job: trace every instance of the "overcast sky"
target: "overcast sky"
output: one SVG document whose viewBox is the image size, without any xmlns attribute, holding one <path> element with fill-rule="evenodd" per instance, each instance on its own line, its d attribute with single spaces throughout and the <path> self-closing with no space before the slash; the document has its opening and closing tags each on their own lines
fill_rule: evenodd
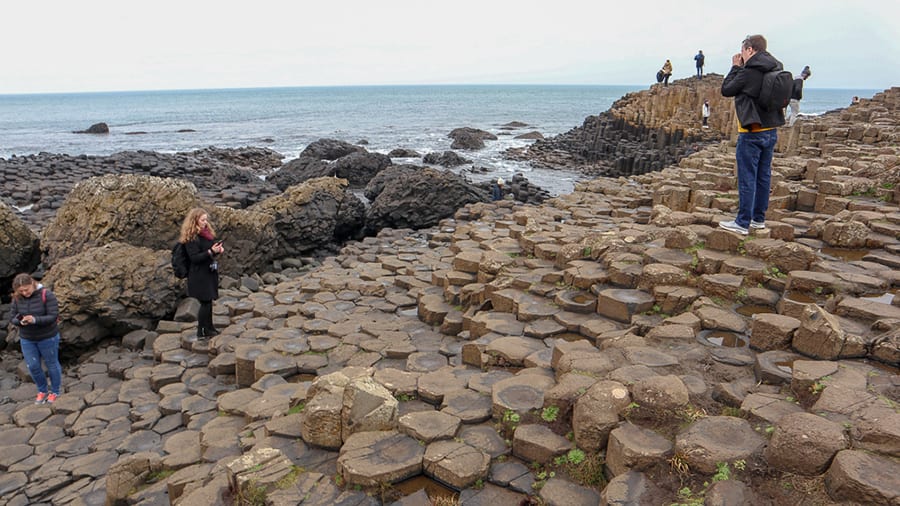
<svg viewBox="0 0 900 506">
<path fill-rule="evenodd" d="M 332 0 L 328 1 L 222 0 L 157 0 L 149 3 L 114 0 L 4 1 L 0 45 L 3 54 L 0 93 L 14 93 L 293 86 L 418 84 L 649 84 L 667 57 L 673 61 L 675 79 L 694 74 L 693 57 L 700 48 L 706 55 L 706 72 L 726 73 L 745 35 L 759 32 L 768 38 L 770 52 L 797 75 L 805 64 L 813 69 L 807 87 L 884 89 L 900 83 L 900 0 L 824 0 L 727 2 L 678 0 L 605 2 L 594 0 L 455 0 L 440 2 L 420 0 Z"/>
</svg>

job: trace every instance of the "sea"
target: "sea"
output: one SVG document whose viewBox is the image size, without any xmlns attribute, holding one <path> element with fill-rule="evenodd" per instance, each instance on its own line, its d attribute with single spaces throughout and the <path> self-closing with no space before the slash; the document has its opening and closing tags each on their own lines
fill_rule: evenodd
<svg viewBox="0 0 900 506">
<path fill-rule="evenodd" d="M 386 154 L 394 148 L 412 149 L 422 154 L 450 149 L 449 131 L 459 127 L 472 127 L 498 134 L 498 141 L 489 141 L 485 150 L 460 153 L 474 162 L 461 168 L 474 181 L 500 177 L 508 178 L 518 171 L 552 194 L 567 193 L 582 176 L 576 173 L 534 169 L 526 162 L 506 160 L 502 154 L 508 148 L 526 146 L 534 141 L 513 139 L 515 135 L 536 131 L 548 138 L 581 125 L 586 117 L 603 112 L 626 93 L 646 89 L 646 85 L 413 85 L 387 86 L 303 87 L 0 95 L 0 159 L 45 152 L 53 153 L 103 155 L 129 150 L 145 150 L 169 153 L 188 151 L 210 147 L 231 148 L 249 146 L 269 148 L 284 155 L 286 161 L 295 158 L 310 143 L 323 137 L 364 144 L 367 150 Z M 805 88 L 800 113 L 816 115 L 851 104 L 852 97 L 869 98 L 880 90 Z M 109 135 L 89 135 L 73 133 L 99 122 L 109 124 Z M 506 131 L 500 127 L 514 121 L 528 126 Z M 421 163 L 420 158 L 394 162 Z"/>
</svg>

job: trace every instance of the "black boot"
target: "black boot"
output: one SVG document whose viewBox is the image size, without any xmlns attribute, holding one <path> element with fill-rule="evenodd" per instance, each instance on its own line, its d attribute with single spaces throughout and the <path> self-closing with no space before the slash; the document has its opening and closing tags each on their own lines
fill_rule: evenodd
<svg viewBox="0 0 900 506">
<path fill-rule="evenodd" d="M 208 336 L 207 331 L 208 330 L 202 327 L 198 327 L 197 330 L 197 339 L 199 340 L 203 340 L 207 339 Z"/>
<path fill-rule="evenodd" d="M 212 327 L 206 329 L 205 332 L 206 337 L 213 337 L 218 335 L 221 333 L 216 329 Z"/>
</svg>

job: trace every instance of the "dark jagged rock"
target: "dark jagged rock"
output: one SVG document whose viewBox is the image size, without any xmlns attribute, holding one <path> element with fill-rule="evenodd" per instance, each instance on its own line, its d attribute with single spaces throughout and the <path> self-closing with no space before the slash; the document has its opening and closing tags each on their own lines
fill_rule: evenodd
<svg viewBox="0 0 900 506">
<path fill-rule="evenodd" d="M 267 178 L 268 181 L 274 184 L 282 191 L 286 190 L 289 187 L 307 180 L 330 175 L 330 167 L 327 162 L 310 156 L 301 156 L 296 159 L 290 161 L 285 164 L 276 172 Z"/>
<path fill-rule="evenodd" d="M 327 160 L 332 161 L 352 153 L 361 152 L 366 152 L 365 148 L 351 144 L 346 142 L 333 139 L 324 139 L 324 138 L 313 142 L 306 147 L 300 155 L 301 157 L 305 156 L 321 160 Z"/>
<path fill-rule="evenodd" d="M 363 187 L 379 172 L 392 164 L 391 158 L 386 155 L 378 153 L 359 152 L 347 155 L 336 160 L 332 163 L 333 172 L 336 177 L 347 179 L 351 187 Z"/>
<path fill-rule="evenodd" d="M 73 131 L 73 133 L 86 134 L 109 134 L 109 128 L 107 124 L 102 122 L 91 125 L 89 128 L 79 131 Z"/>
<path fill-rule="evenodd" d="M 366 214 L 366 228 L 371 232 L 385 227 L 418 229 L 436 224 L 439 220 L 453 215 L 456 210 L 469 203 L 484 201 L 486 197 L 484 192 L 458 175 L 429 168 L 425 168 L 415 171 L 402 169 L 393 174 L 393 177 L 384 182 L 382 191 L 378 193 Z"/>
<path fill-rule="evenodd" d="M 364 197 L 370 201 L 374 201 L 384 188 L 386 184 L 395 178 L 405 175 L 413 174 L 423 169 L 422 166 L 405 164 L 406 165 L 393 165 L 382 171 L 371 179 L 364 190 Z"/>
<path fill-rule="evenodd" d="M 452 149 L 477 150 L 484 148 L 485 146 L 484 142 L 481 137 L 473 134 L 461 133 L 455 137 L 451 146 Z"/>
<path fill-rule="evenodd" d="M 40 254 L 39 239 L 14 212 L 11 208 L 0 202 L 0 286 L 5 287 L 11 286 L 12 279 L 18 272 L 32 272 L 40 262 Z M 6 298 L 6 290 L 1 290 L 2 298 Z"/>
<path fill-rule="evenodd" d="M 423 162 L 427 164 L 439 165 L 445 167 L 453 167 L 470 163 L 472 161 L 460 156 L 457 152 L 447 150 L 441 153 L 436 152 L 427 154 L 423 159 Z"/>
<path fill-rule="evenodd" d="M 422 155 L 416 151 L 411 149 L 401 148 L 397 148 L 392 150 L 387 155 L 392 158 L 417 158 Z"/>
<path fill-rule="evenodd" d="M 527 140 L 541 140 L 545 138 L 540 132 L 536 131 L 532 131 L 527 133 L 518 135 L 514 137 L 514 139 Z"/>
<path fill-rule="evenodd" d="M 452 130 L 447 136 L 455 140 L 464 136 L 473 136 L 482 140 L 497 140 L 497 137 L 489 132 L 482 130 L 469 127 L 463 127 Z"/>
</svg>

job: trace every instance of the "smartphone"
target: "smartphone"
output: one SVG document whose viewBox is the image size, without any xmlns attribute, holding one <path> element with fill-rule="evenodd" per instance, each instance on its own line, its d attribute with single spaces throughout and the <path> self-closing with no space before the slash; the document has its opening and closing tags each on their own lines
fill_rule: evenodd
<svg viewBox="0 0 900 506">
<path fill-rule="evenodd" d="M 222 244 L 225 240 L 225 238 L 220 238 L 215 241 L 215 244 Z"/>
</svg>

